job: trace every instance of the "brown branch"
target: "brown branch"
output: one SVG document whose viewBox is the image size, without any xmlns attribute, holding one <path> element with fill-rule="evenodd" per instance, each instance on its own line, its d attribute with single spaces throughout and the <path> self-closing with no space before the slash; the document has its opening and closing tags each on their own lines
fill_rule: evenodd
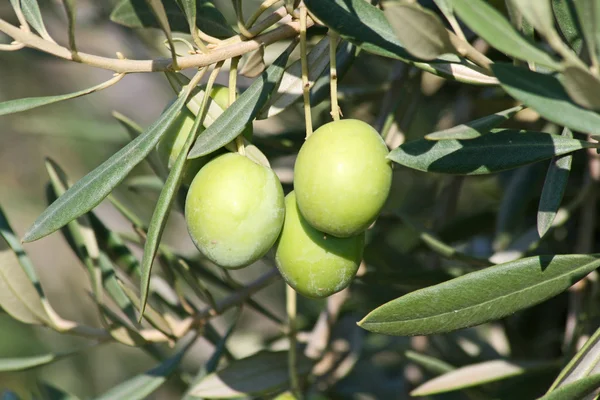
<svg viewBox="0 0 600 400">
<path fill-rule="evenodd" d="M 10 36 L 16 41 L 22 43 L 28 47 L 37 49 L 60 58 L 121 73 L 135 73 L 164 71 L 172 69 L 172 58 L 161 58 L 146 60 L 137 60 L 110 58 L 79 52 L 74 56 L 70 50 L 55 43 L 50 42 L 30 32 L 23 30 L 0 19 L 0 31 Z M 275 42 L 298 35 L 300 30 L 299 22 L 290 21 L 268 32 L 258 36 L 251 40 L 231 44 L 221 48 L 217 48 L 207 54 L 198 54 L 177 58 L 177 64 L 180 69 L 196 68 L 206 66 L 251 52 L 262 46 L 266 46 Z M 307 25 L 311 27 L 314 22 L 309 19 Z"/>
</svg>

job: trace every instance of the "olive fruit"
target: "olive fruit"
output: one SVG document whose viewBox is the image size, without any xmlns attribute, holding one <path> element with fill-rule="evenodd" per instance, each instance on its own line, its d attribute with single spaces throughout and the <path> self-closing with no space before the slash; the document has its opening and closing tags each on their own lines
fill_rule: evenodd
<svg viewBox="0 0 600 400">
<path fill-rule="evenodd" d="M 185 107 L 165 133 L 157 145 L 157 151 L 159 158 L 163 165 L 170 169 L 180 153 L 191 130 L 195 120 L 194 114 Z M 203 157 L 189 160 L 184 172 L 183 183 L 189 185 L 196 174 L 212 157 L 210 155 Z M 227 108 L 229 104 L 229 89 L 221 85 L 214 85 L 211 91 L 210 98 L 223 109 Z M 245 129 L 243 134 L 248 140 L 252 140 L 252 124 L 250 123 Z M 201 125 L 200 132 L 204 130 Z M 216 154 L 222 154 L 222 151 Z"/>
<path fill-rule="evenodd" d="M 285 197 L 285 220 L 282 232 L 277 242 L 275 255 L 276 263 L 281 274 L 287 283 L 299 293 L 305 296 L 315 298 L 321 298 L 329 296 L 347 287 L 351 282 L 357 271 L 362 258 L 365 236 L 364 231 L 356 236 L 345 238 L 334 237 L 317 230 L 308 223 L 299 211 L 296 201 L 296 195 L 293 191 Z"/>
<path fill-rule="evenodd" d="M 369 227 L 379 214 L 389 194 L 392 177 L 392 166 L 387 158 L 388 150 L 383 140 L 374 128 L 362 121 L 349 119 L 327 123 L 315 131 L 305 142 L 299 152 L 294 168 L 294 187 L 300 212 L 312 226 L 321 231 L 339 237 L 348 237 L 356 235 Z"/>
<path fill-rule="evenodd" d="M 281 184 L 277 176 L 271 169 L 258 164 L 237 153 L 228 153 L 214 158 L 201 169 L 191 183 L 185 204 L 185 217 L 189 233 L 196 247 L 208 258 L 219 266 L 232 269 L 244 267 L 264 256 L 274 244 L 281 231 L 284 219 L 284 198 Z"/>
</svg>

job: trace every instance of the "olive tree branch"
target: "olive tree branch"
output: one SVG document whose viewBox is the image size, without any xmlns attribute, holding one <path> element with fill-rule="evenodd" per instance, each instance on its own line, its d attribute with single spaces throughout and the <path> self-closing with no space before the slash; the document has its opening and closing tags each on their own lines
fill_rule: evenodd
<svg viewBox="0 0 600 400">
<path fill-rule="evenodd" d="M 138 60 L 111 58 L 78 52 L 76 58 L 67 48 L 43 39 L 35 34 L 28 32 L 0 19 L 0 31 L 10 36 L 16 41 L 22 43 L 27 47 L 34 48 L 64 59 L 120 73 L 133 73 L 152 72 L 172 70 L 173 61 L 169 58 L 159 58 L 147 60 Z M 206 66 L 251 52 L 262 46 L 266 46 L 275 42 L 298 35 L 300 28 L 299 22 L 290 21 L 268 32 L 260 35 L 250 40 L 240 42 L 217 48 L 206 54 L 198 54 L 176 58 L 179 69 L 196 68 Z M 306 25 L 311 26 L 315 23 L 309 19 Z"/>
</svg>

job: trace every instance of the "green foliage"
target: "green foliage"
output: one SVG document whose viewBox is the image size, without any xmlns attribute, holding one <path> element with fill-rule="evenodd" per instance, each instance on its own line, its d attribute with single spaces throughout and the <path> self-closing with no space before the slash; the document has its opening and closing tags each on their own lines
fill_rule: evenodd
<svg viewBox="0 0 600 400">
<path fill-rule="evenodd" d="M 11 15 L 0 17 L 2 61 L 19 81 L 34 82 L 39 97 L 8 92 L 0 105 L 3 127 L 10 133 L 59 135 L 71 123 L 82 141 L 93 139 L 92 153 L 66 146 L 41 163 L 39 154 L 18 154 L 11 135 L 2 138 L 12 168 L 7 168 L 0 219 L 0 319 L 9 326 L 0 333 L 0 398 L 75 398 L 142 399 L 149 396 L 191 399 L 205 398 L 352 399 L 359 393 L 370 398 L 434 396 L 441 399 L 560 399 L 593 398 L 600 387 L 598 194 L 600 133 L 600 3 L 595 0 L 447 0 L 421 1 L 313 0 L 296 1 L 124 0 L 83 6 L 75 1 L 10 0 Z M 186 201 L 192 191 L 182 176 L 192 160 L 231 151 L 245 163 L 230 184 L 223 167 L 205 169 L 220 191 L 199 188 L 217 199 L 211 207 Z M 240 201 L 230 201 L 241 186 L 254 186 L 244 173 L 257 166 L 288 194 L 287 218 L 298 226 L 266 235 L 258 226 L 276 212 L 249 189 Z M 96 94 L 90 103 L 61 102 L 103 91 L 133 73 L 153 76 L 177 94 L 166 109 L 156 87 L 138 85 L 113 112 Z M 104 83 L 68 94 L 54 95 L 62 66 L 49 68 L 49 57 L 112 71 L 115 75 Z M 11 189 L 29 185 L 27 178 L 40 175 L 46 182 L 47 207 L 18 240 L 23 217 L 15 209 Z M 155 148 L 183 111 L 193 113 L 194 123 L 179 154 L 165 168 Z M 83 373 L 78 363 L 107 342 L 123 358 L 90 370 L 80 386 L 75 378 L 48 385 L 46 377 Z M 218 245 L 230 254 L 241 248 L 242 236 L 251 238 L 248 253 L 265 255 L 246 269 L 232 272 L 208 250 Z M 340 134 L 295 163 L 307 137 L 341 115 Z M 70 254 L 40 254 L 32 243 L 59 230 Z M 361 120 L 382 150 L 371 155 L 363 143 L 347 149 L 357 131 L 351 120 Z M 75 182 L 74 160 L 86 161 L 93 152 L 106 159 Z M 212 230 L 199 246 L 188 217 L 197 212 Z M 127 117 L 138 110 L 165 109 L 145 128 Z M 55 259 L 83 266 L 72 279 L 54 273 Z M 314 190 L 319 180 L 327 182 L 308 208 L 293 195 Z M 135 56 L 124 55 L 97 31 L 100 26 Z M 56 288 L 70 296 L 89 296 L 83 301 L 57 304 Z M 376 187 L 376 165 L 386 166 L 385 190 Z M 214 82 L 227 82 L 217 102 L 209 97 Z M 148 355 L 134 368 L 123 362 L 132 354 Z M 78 75 L 69 69 L 69 87 L 84 87 Z M 218 209 L 233 217 L 222 223 L 209 211 Z M 342 230 L 365 210 L 372 210 L 352 229 Z M 243 199 L 262 206 L 260 213 L 243 208 Z M 121 127 L 129 143 L 108 131 Z M 96 376 L 114 371 L 110 385 Z M 201 81 L 209 69 L 213 72 L 205 87 Z M 37 339 L 19 334 L 33 328 Z M 27 166 L 27 175 L 9 175 Z M 51 115 L 37 117 L 47 105 Z M 272 284 L 278 289 L 256 294 Z"/>
</svg>

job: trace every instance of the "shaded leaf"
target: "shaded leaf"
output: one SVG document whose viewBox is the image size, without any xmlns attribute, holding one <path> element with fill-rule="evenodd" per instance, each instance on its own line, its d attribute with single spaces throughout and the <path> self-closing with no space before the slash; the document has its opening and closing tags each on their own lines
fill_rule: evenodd
<svg viewBox="0 0 600 400">
<path fill-rule="evenodd" d="M 144 133 L 132 141 L 95 169 L 77 182 L 41 214 L 24 236 L 23 241 L 28 242 L 37 240 L 59 229 L 72 220 L 86 213 L 99 204 L 127 175 L 139 163 L 153 150 L 163 134 L 177 117 L 189 94 L 189 87 L 179 95 L 178 100 L 171 105 Z"/>
<path fill-rule="evenodd" d="M 448 32 L 443 24 L 435 14 L 423 8 L 416 4 L 405 3 L 393 3 L 385 8 L 385 14 L 393 30 L 404 45 L 407 51 L 416 57 L 425 60 L 432 60 L 440 55 L 448 53 L 456 53 L 456 50 L 450 39 Z"/>
<path fill-rule="evenodd" d="M 108 81 L 93 87 L 76 92 L 62 95 L 39 97 L 25 98 L 13 100 L 10 100 L 0 103 L 0 115 L 5 115 L 25 111 L 42 106 L 87 95 L 93 93 L 122 78 L 122 76 L 116 76 Z"/>
<path fill-rule="evenodd" d="M 43 37 L 49 37 L 49 35 L 44 24 L 40 9 L 37 0 L 20 0 L 21 4 L 21 8 L 24 16 L 28 23 Z"/>
<path fill-rule="evenodd" d="M 583 277 L 600 266 L 600 257 L 593 255 L 552 255 L 531 257 L 491 267 L 462 276 L 443 283 L 416 291 L 391 301 L 370 312 L 358 325 L 372 332 L 403 336 L 414 335 L 426 335 L 447 332 L 502 318 L 522 309 L 538 304 L 562 292 Z"/>
<path fill-rule="evenodd" d="M 550 228 L 560 207 L 565 190 L 568 182 L 573 156 L 571 154 L 553 158 L 549 166 L 539 202 L 537 217 L 537 230 L 540 238 L 544 236 Z M 572 132 L 567 128 L 563 129 L 562 136 L 569 138 L 573 137 Z"/>
<path fill-rule="evenodd" d="M 288 384 L 289 376 L 287 365 L 287 352 L 273 352 L 263 351 L 243 359 L 234 361 L 222 370 L 207 376 L 198 384 L 192 387 L 188 393 L 193 398 L 197 397 L 206 398 L 233 398 L 246 395 L 259 394 L 276 389 Z M 312 366 L 312 361 L 300 354 L 297 363 L 298 374 L 303 375 L 308 373 Z"/>
<path fill-rule="evenodd" d="M 244 130 L 248 122 L 252 121 L 269 99 L 272 93 L 277 87 L 282 78 L 287 61 L 296 44 L 295 40 L 273 63 L 264 73 L 253 82 L 247 90 L 243 92 L 233 104 L 223 112 L 223 114 L 200 135 L 189 153 L 188 158 L 196 158 L 210 153 L 220 148 L 234 139 Z"/>
<path fill-rule="evenodd" d="M 76 10 L 76 0 L 62 0 L 65 10 L 67 17 L 68 23 L 69 47 L 72 52 L 77 52 L 75 37 Z"/>
<path fill-rule="evenodd" d="M 132 28 L 160 28 L 159 24 L 145 0 L 121 0 L 113 10 L 110 17 L 113 22 Z M 229 27 L 224 17 L 210 0 L 196 0 L 196 24 L 201 30 L 210 35 L 220 38 L 226 38 L 235 34 L 233 30 Z M 165 9 L 170 27 L 173 31 L 184 32 L 189 32 L 189 25 L 185 15 L 174 0 L 163 0 L 163 4 Z"/>
<path fill-rule="evenodd" d="M 573 2 L 577 13 L 584 41 L 586 45 L 590 59 L 597 60 L 600 55 L 600 3 L 596 0 L 578 0 Z"/>
<path fill-rule="evenodd" d="M 453 79 L 467 83 L 488 85 L 497 83 L 487 75 L 483 69 L 473 66 L 455 55 L 446 55 L 439 58 L 433 63 L 426 63 L 408 53 L 398 40 L 385 16 L 383 11 L 363 0 L 305 0 L 305 4 L 313 14 L 330 28 L 339 33 L 342 38 L 354 44 L 371 53 L 386 57 L 398 59 L 411 64 L 421 69 L 449 79 Z"/>
<path fill-rule="evenodd" d="M 258 49 L 250 53 L 247 57 L 242 67 L 240 69 L 238 73 L 246 77 L 254 78 L 261 74 L 265 70 L 266 66 L 264 59 L 264 46 L 260 46 Z"/>
<path fill-rule="evenodd" d="M 576 66 L 567 66 L 563 72 L 563 82 L 566 91 L 573 100 L 578 104 L 588 109 L 595 110 L 600 110 L 600 81 L 596 76 L 592 75 L 590 71 Z"/>
<path fill-rule="evenodd" d="M 104 399 L 107 400 L 141 400 L 146 398 L 163 384 L 178 366 L 193 340 L 191 340 L 178 352 L 173 356 L 164 361 L 156 367 L 132 378 L 112 388 L 100 396 L 96 397 L 96 400 Z"/>
<path fill-rule="evenodd" d="M 410 360 L 425 369 L 433 373 L 438 374 L 443 374 L 452 371 L 456 369 L 455 367 L 445 362 L 434 357 L 427 355 L 408 350 L 405 354 L 406 358 Z"/>
<path fill-rule="evenodd" d="M 411 396 L 423 396 L 448 392 L 481 385 L 506 379 L 527 373 L 529 368 L 544 366 L 544 364 L 524 363 L 515 363 L 503 360 L 493 360 L 461 367 L 434 378 L 422 384 L 411 392 Z"/>
<path fill-rule="evenodd" d="M 575 104 L 570 98 L 557 78 L 504 63 L 496 63 L 491 66 L 493 71 L 508 94 L 532 108 L 547 120 L 570 128 L 574 130 L 594 134 L 600 133 L 600 115 Z"/>
<path fill-rule="evenodd" d="M 459 140 L 472 139 L 488 133 L 493 129 L 511 118 L 526 107 L 522 106 L 517 106 L 478 119 L 464 124 L 461 124 L 451 128 L 431 133 L 424 136 L 428 140 L 445 140 L 454 139 Z"/>
<path fill-rule="evenodd" d="M 455 0 L 453 3 L 455 13 L 475 32 L 491 45 L 504 53 L 522 60 L 532 62 L 556 69 L 560 68 L 558 63 L 551 58 L 548 54 L 541 50 L 525 38 L 513 28 L 509 21 L 504 18 L 496 9 L 482 0 Z"/>
<path fill-rule="evenodd" d="M 594 147 L 592 143 L 542 132 L 525 132 L 510 130 L 497 130 L 492 133 L 468 140 L 443 140 L 434 142 L 423 139 L 407 142 L 390 152 L 388 158 L 397 163 L 421 171 L 469 175 L 488 174 L 514 168 L 585 148 Z"/>
<path fill-rule="evenodd" d="M 165 8 L 161 0 L 146 0 L 147 5 L 149 6 L 156 18 L 161 29 L 164 33 L 168 41 L 171 54 L 173 61 L 173 65 L 177 70 L 177 56 L 175 46 L 173 40 L 170 26 Z"/>
<path fill-rule="evenodd" d="M 552 391 L 539 398 L 539 400 L 553 400 L 576 399 L 582 399 L 586 396 L 596 391 L 600 386 L 600 374 L 596 374 L 573 382 Z"/>
<path fill-rule="evenodd" d="M 582 38 L 581 27 L 576 13 L 574 1 L 572 0 L 552 0 L 552 7 L 556 21 L 561 32 L 566 41 L 576 53 L 580 52 L 582 45 Z"/>
</svg>

